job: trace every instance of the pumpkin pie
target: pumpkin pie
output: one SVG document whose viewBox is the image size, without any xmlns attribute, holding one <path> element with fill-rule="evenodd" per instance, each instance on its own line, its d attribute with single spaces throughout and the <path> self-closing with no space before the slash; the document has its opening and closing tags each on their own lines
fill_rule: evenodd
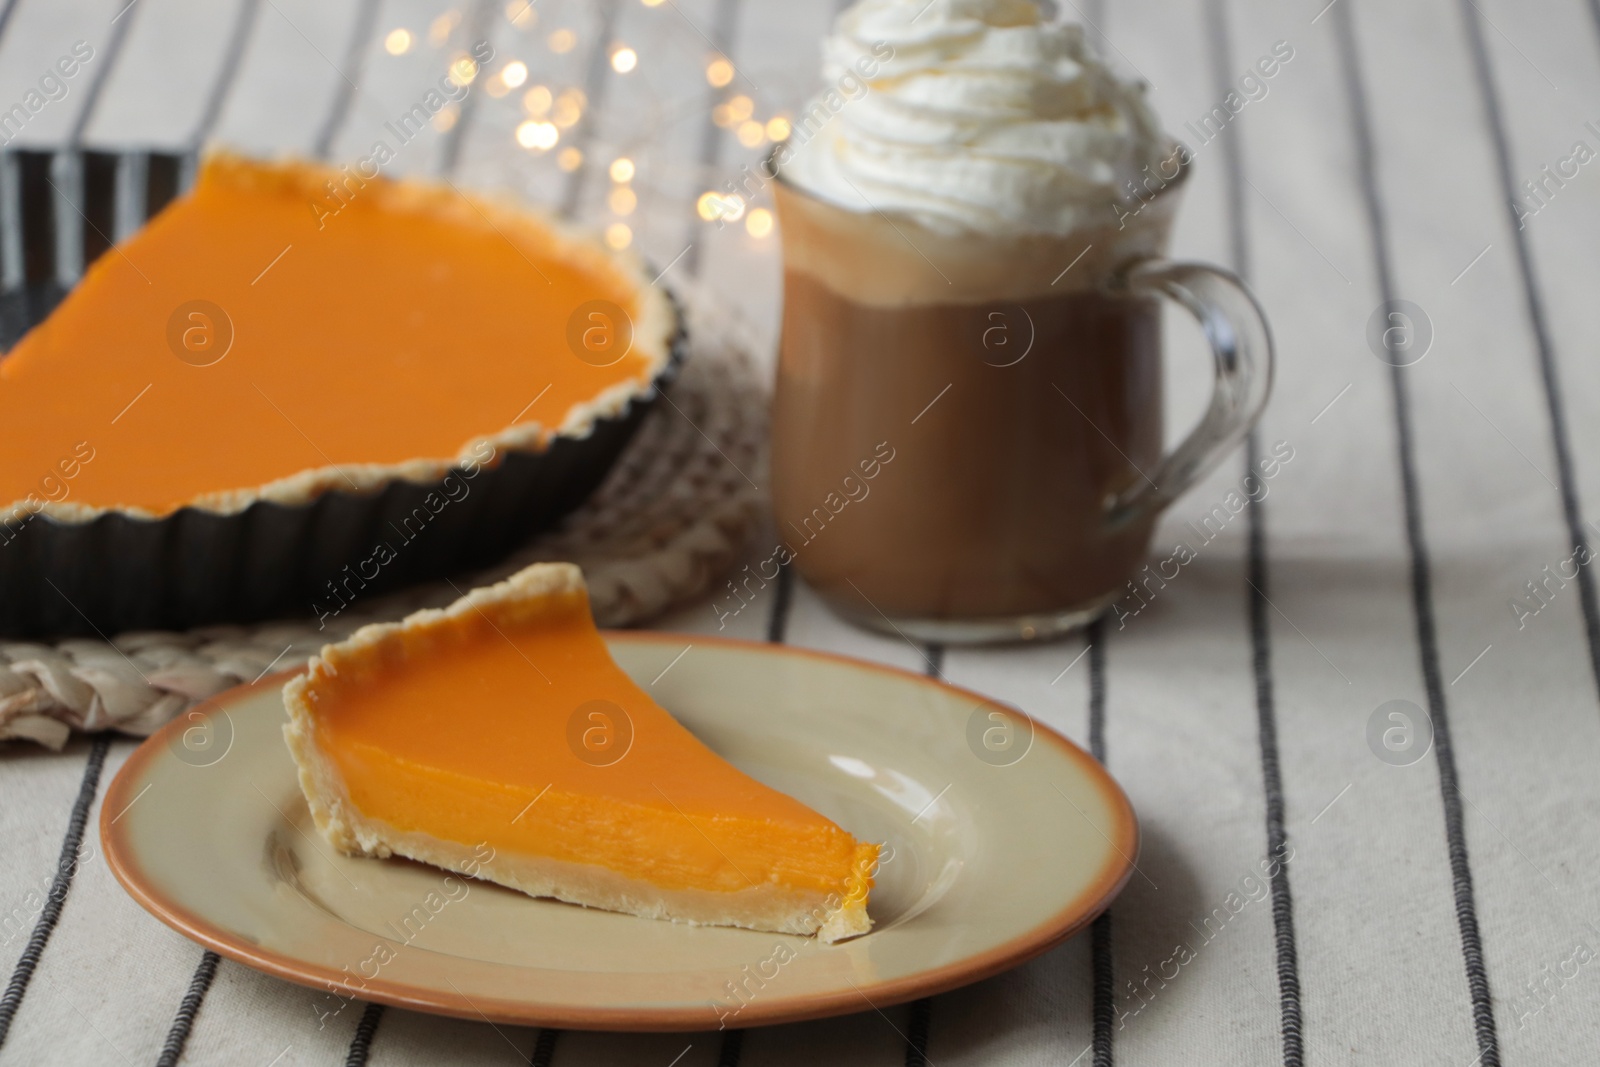
<svg viewBox="0 0 1600 1067">
<path fill-rule="evenodd" d="M 724 761 L 659 706 L 614 663 L 590 615 L 581 573 L 571 564 L 537 564 L 492 587 L 473 591 L 445 610 L 421 611 L 401 623 L 367 626 L 342 643 L 328 646 L 283 692 L 290 719 L 284 730 L 316 827 L 338 849 L 351 855 L 400 856 L 482 877 L 532 895 L 652 918 L 817 936 L 826 942 L 863 933 L 871 926 L 866 907 L 877 850 L 798 801 L 761 784 Z"/>
<path fill-rule="evenodd" d="M 295 161 L 261 162 L 219 153 L 204 160 L 195 187 L 94 263 L 63 301 L 0 362 L 0 547 L 24 536 L 34 544 L 0 562 L 0 630 L 37 631 L 34 607 L 76 626 L 83 615 L 103 630 L 261 617 L 329 600 L 338 576 L 398 552 L 410 580 L 486 564 L 578 504 L 603 476 L 676 363 L 682 338 L 676 308 L 636 259 L 520 206 L 465 195 L 453 186 Z M 415 527 L 451 525 L 430 547 L 407 547 Z M 230 591 L 245 589 L 249 604 L 228 603 Z"/>
<path fill-rule="evenodd" d="M 557 434 L 577 437 L 648 389 L 667 362 L 676 319 L 665 293 L 649 284 L 636 263 L 527 211 L 465 196 L 449 186 L 387 179 L 300 162 L 262 163 L 220 154 L 206 159 L 194 189 L 93 265 L 60 305 L 0 363 L 0 502 L 34 502 L 56 518 L 84 518 L 106 508 L 159 517 L 185 506 L 226 514 L 262 499 L 298 504 L 327 489 L 371 488 L 393 477 L 426 480 L 482 455 L 480 448 L 538 448 Z M 64 492 L 39 484 L 53 473 Z"/>
</svg>

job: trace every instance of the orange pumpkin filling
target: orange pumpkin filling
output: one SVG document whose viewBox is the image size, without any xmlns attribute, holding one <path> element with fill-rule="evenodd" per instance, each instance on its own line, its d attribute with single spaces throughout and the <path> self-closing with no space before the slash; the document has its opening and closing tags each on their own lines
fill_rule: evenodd
<svg viewBox="0 0 1600 1067">
<path fill-rule="evenodd" d="M 471 443 L 520 427 L 523 442 L 582 422 L 590 408 L 644 387 L 664 363 L 672 312 L 629 264 L 521 212 L 468 199 L 450 188 L 361 177 L 307 164 L 262 164 L 215 156 L 205 163 L 194 191 L 171 204 L 135 236 L 99 259 L 61 305 L 0 363 L 0 506 L 33 498 L 164 515 L 190 502 L 232 511 L 239 493 L 318 469 L 354 470 L 460 457 Z M 613 362 L 573 350 L 571 321 L 595 300 L 617 307 L 633 326 L 632 347 Z"/>
<path fill-rule="evenodd" d="M 591 620 L 581 578 L 571 565 L 539 565 L 444 612 L 422 613 L 398 627 L 370 628 L 315 660 L 309 674 L 285 688 L 293 723 L 287 730 L 318 825 L 345 851 L 401 854 L 450 867 L 475 850 L 494 855 L 479 874 L 538 895 L 659 917 L 810 933 L 824 926 L 824 936 L 861 932 L 877 846 L 860 842 L 821 814 L 749 777 L 716 755 L 656 703 L 615 664 Z"/>
</svg>

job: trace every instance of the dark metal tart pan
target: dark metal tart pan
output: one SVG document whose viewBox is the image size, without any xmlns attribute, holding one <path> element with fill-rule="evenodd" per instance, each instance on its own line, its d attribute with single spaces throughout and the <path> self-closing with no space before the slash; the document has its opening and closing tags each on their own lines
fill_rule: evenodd
<svg viewBox="0 0 1600 1067">
<path fill-rule="evenodd" d="M 559 521 L 586 499 L 604 478 L 686 356 L 684 315 L 674 298 L 676 325 L 668 360 L 649 388 L 614 415 L 598 418 L 584 437 L 558 435 L 541 451 L 501 448 L 491 462 L 472 472 L 459 468 L 427 483 L 393 480 L 370 492 L 328 490 L 300 505 L 258 501 L 228 515 L 187 507 L 157 519 L 108 511 L 86 522 L 61 521 L 42 513 L 0 528 L 0 637 L 112 636 L 125 630 L 174 629 L 276 618 L 335 615 L 348 605 L 416 582 L 488 566 Z M 0 151 L 0 351 L 6 351 L 56 306 L 89 263 L 185 189 L 194 174 L 194 158 L 155 153 Z M 460 496 L 433 512 L 423 502 L 446 492 L 446 485 Z M 392 550 L 379 566 L 373 563 L 380 542 Z"/>
</svg>

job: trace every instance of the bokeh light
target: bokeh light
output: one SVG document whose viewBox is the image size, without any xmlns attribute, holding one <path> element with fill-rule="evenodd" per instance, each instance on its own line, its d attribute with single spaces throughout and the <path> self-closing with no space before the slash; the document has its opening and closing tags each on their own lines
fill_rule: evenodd
<svg viewBox="0 0 1600 1067">
<path fill-rule="evenodd" d="M 478 64 L 469 57 L 463 56 L 454 60 L 449 66 L 448 77 L 451 83 L 459 87 L 464 87 L 470 84 L 476 78 L 478 71 Z"/>
<path fill-rule="evenodd" d="M 519 144 L 526 148 L 543 151 L 552 147 L 559 141 L 559 130 L 550 122 L 530 120 L 520 123 L 516 129 L 516 138 Z"/>
<path fill-rule="evenodd" d="M 581 117 L 583 108 L 587 101 L 584 93 L 577 89 L 566 89 L 554 101 L 552 120 L 559 128 L 569 128 L 577 123 Z"/>
<path fill-rule="evenodd" d="M 525 109 L 529 114 L 535 117 L 541 117 L 548 113 L 553 103 L 553 94 L 547 86 L 537 85 L 530 89 L 523 95 L 522 102 Z"/>
<path fill-rule="evenodd" d="M 742 198 L 736 194 L 724 194 L 713 191 L 707 191 L 698 198 L 696 206 L 698 215 L 707 222 L 722 219 L 736 221 L 744 216 L 745 204 Z"/>
<path fill-rule="evenodd" d="M 430 24 L 428 34 L 430 43 L 435 46 L 441 46 L 446 43 L 450 35 L 460 19 L 459 12 L 450 11 L 436 17 Z"/>
</svg>

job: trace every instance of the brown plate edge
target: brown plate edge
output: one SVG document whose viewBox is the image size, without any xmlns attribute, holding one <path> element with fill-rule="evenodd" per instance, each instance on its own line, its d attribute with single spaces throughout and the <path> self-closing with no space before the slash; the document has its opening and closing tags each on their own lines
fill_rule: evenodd
<svg viewBox="0 0 1600 1067">
<path fill-rule="evenodd" d="M 707 1007 L 660 1009 L 564 1009 L 546 1013 L 525 1001 L 450 995 L 378 978 L 352 990 L 347 974 L 263 949 L 164 897 L 148 884 L 127 836 L 110 812 L 123 812 L 138 795 L 133 791 L 162 747 L 194 724 L 193 715 L 210 715 L 259 690 L 280 686 L 304 668 L 282 671 L 213 696 L 152 734 L 127 758 L 106 791 L 99 821 L 104 858 L 117 880 L 135 901 L 173 930 L 219 954 L 286 981 L 327 992 L 433 1014 L 497 1023 L 605 1031 L 706 1031 L 714 1013 Z M 1020 711 L 1032 723 L 1035 739 L 1042 737 L 1083 769 L 1099 790 L 1116 823 L 1107 841 L 1123 863 L 1108 862 L 1092 885 L 1039 926 L 985 952 L 939 968 L 845 992 L 747 1003 L 732 1029 L 805 1021 L 891 1006 L 965 986 L 1025 963 L 1073 937 L 1104 912 L 1133 875 L 1140 844 L 1138 819 L 1124 791 L 1096 759 L 1052 728 Z M 891 674 L 918 684 L 954 691 L 981 703 L 996 703 L 991 697 L 907 670 L 827 652 L 724 637 L 647 631 L 602 631 L 605 640 L 676 644 L 684 640 L 767 654 L 802 656 Z"/>
</svg>

